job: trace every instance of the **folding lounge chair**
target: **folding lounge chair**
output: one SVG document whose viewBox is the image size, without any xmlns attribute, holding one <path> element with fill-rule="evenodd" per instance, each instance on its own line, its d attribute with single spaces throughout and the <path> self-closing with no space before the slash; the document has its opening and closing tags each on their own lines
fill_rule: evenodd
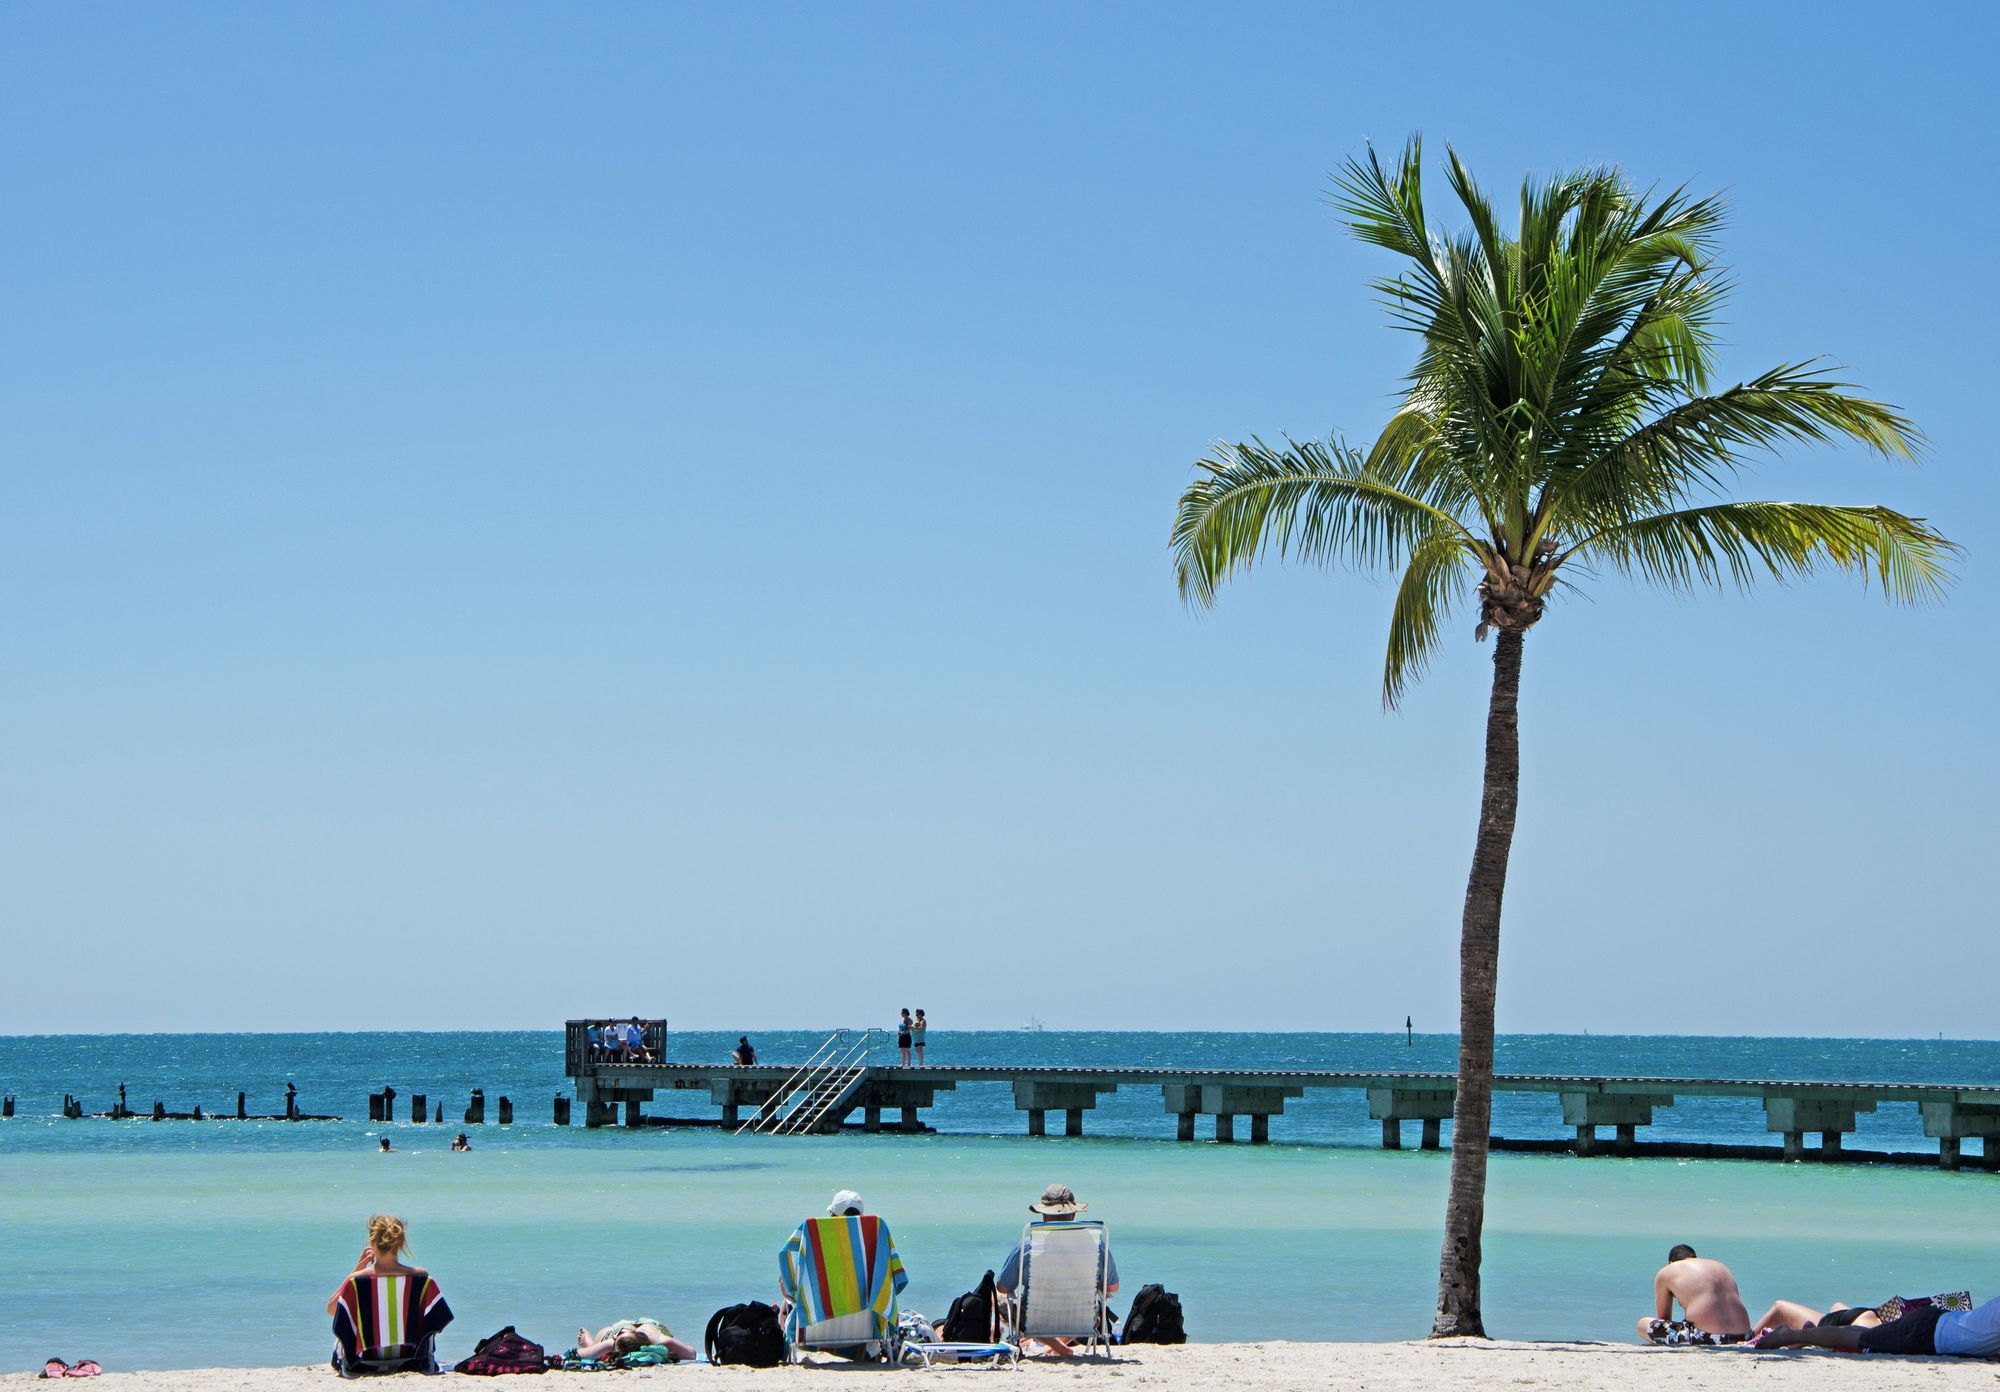
<svg viewBox="0 0 2000 1392">
<path fill-rule="evenodd" d="M 1107 1350 L 1112 1342 L 1106 1306 L 1109 1254 L 1108 1231 L 1100 1221 L 1028 1223 L 1021 1233 L 1018 1282 L 1008 1309 L 1006 1338 L 1018 1348 L 1025 1339 L 1044 1337 L 1086 1342 L 1091 1353 Z"/>
<path fill-rule="evenodd" d="M 784 1331 L 788 1361 L 799 1362 L 809 1349 L 864 1350 L 869 1354 L 878 1353 L 892 1365 L 901 1362 L 903 1349 L 896 1298 L 908 1281 L 886 1222 L 872 1215 L 811 1218 L 799 1226 L 780 1253 L 780 1288 L 786 1304 Z"/>
<path fill-rule="evenodd" d="M 363 1374 L 413 1371 L 436 1374 L 435 1337 L 454 1317 L 433 1279 L 423 1276 L 357 1274 L 350 1277 L 337 1298 L 333 1326 L 336 1342 L 331 1365 L 345 1378 Z"/>
</svg>

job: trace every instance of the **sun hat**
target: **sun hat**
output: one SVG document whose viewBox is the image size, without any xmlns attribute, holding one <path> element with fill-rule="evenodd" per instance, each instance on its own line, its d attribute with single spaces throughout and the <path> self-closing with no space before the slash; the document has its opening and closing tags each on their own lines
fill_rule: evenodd
<svg viewBox="0 0 2000 1392">
<path fill-rule="evenodd" d="M 863 1211 L 863 1202 L 861 1196 L 855 1191 L 844 1189 L 835 1194 L 828 1208 L 829 1216 L 860 1215 Z"/>
<path fill-rule="evenodd" d="M 1069 1185 L 1053 1184 L 1045 1189 L 1039 1202 L 1028 1205 L 1030 1211 L 1052 1217 L 1071 1216 L 1088 1208 L 1088 1204 L 1078 1202 Z"/>
</svg>

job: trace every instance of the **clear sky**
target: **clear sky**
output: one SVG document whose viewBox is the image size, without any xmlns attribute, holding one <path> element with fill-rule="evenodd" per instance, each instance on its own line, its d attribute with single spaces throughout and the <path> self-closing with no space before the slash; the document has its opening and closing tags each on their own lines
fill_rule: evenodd
<svg viewBox="0 0 2000 1392">
<path fill-rule="evenodd" d="M 1823 352 L 1920 422 L 1933 446 L 1921 471 L 1825 452 L 1774 461 L 1742 494 L 1888 504 L 1932 519 L 1968 550 L 1949 603 L 1900 612 L 1850 580 L 1690 600 L 1604 581 L 1530 636 L 1523 693 L 1524 794 L 1503 938 L 1502 1030 L 1992 1035 L 1996 968 L 1993 354 L 1991 6 L 1588 5 L 1517 9 L 1322 5 L 11 5 L 0 41 L 0 1031 L 531 1026 L 604 1010 L 727 1029 L 881 1021 L 906 1003 L 951 1026 L 1354 1029 L 1455 1026 L 1457 922 L 1475 815 L 1489 652 L 1466 631 L 1393 717 L 1377 701 L 1389 588 L 1379 579 L 1268 568 L 1197 619 L 1175 597 L 1166 534 L 1190 465 L 1218 437 L 1374 433 L 1411 354 L 1364 284 L 1385 266 L 1325 209 L 1329 172 L 1368 142 L 1453 141 L 1490 188 L 1587 161 L 1732 197 L 1729 376 Z"/>
</svg>

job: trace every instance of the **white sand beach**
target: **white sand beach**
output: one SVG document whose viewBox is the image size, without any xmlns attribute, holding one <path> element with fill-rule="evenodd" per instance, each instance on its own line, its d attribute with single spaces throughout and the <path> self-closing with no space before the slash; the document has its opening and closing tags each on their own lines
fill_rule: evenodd
<svg viewBox="0 0 2000 1392">
<path fill-rule="evenodd" d="M 1190 1392 L 1282 1392 L 1338 1386 L 1364 1392 L 1433 1392 L 1437 1388 L 1593 1389 L 1615 1386 L 1627 1392 L 1731 1392 L 1735 1389 L 1930 1389 L 1934 1392 L 1995 1388 L 2000 1362 L 1942 1358 L 1908 1359 L 1801 1352 L 1764 1354 L 1749 1350 L 1668 1349 L 1598 1343 L 1452 1342 L 1203 1344 L 1135 1349 L 1105 1361 L 1034 1360 L 1023 1364 L 1015 1377 L 1084 1392 L 1094 1389 L 1174 1388 Z M 606 1387 L 642 1380 L 697 1382 L 753 1392 L 797 1392 L 815 1378 L 834 1376 L 883 1377 L 898 1384 L 969 1384 L 1001 1372 L 972 1367 L 897 1372 L 829 1362 L 808 1368 L 671 1367 L 598 1375 Z M 140 1392 L 290 1392 L 339 1383 L 330 1367 L 106 1372 L 102 1385 Z M 38 1380 L 33 1373 L 0 1375 L 0 1387 L 22 1387 Z M 573 1375 L 549 1374 L 566 1383 Z"/>
</svg>

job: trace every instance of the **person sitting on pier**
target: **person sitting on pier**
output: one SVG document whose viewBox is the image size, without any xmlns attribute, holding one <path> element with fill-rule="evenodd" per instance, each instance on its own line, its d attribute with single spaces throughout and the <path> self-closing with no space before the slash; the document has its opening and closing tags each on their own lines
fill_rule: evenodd
<svg viewBox="0 0 2000 1392">
<path fill-rule="evenodd" d="M 1069 1185 L 1051 1184 L 1045 1188 L 1039 1200 L 1028 1204 L 1028 1210 L 1045 1223 L 1074 1222 L 1089 1205 L 1078 1200 Z M 995 1290 L 1004 1307 L 1011 1302 L 1020 1283 L 1022 1245 L 1017 1241 L 1001 1263 L 995 1283 Z M 1115 1258 L 1107 1249 L 1104 1253 L 1105 1279 L 1103 1294 L 1107 1298 L 1119 1290 L 1119 1278 Z M 1072 1356 L 1074 1351 L 1069 1340 L 1038 1335 L 1036 1340 L 1056 1356 Z"/>
<path fill-rule="evenodd" d="M 755 1066 L 757 1060 L 755 1051 L 746 1036 L 740 1036 L 738 1045 L 731 1055 L 732 1063 L 737 1066 Z"/>
<path fill-rule="evenodd" d="M 624 1056 L 626 1061 L 645 1063 L 654 1061 L 645 1043 L 645 1031 L 637 1017 L 632 1017 L 623 1028 Z"/>
<path fill-rule="evenodd" d="M 1637 1320 L 1637 1332 L 1644 1341 L 1668 1345 L 1715 1345 L 1745 1343 L 1753 1331 L 1733 1273 L 1722 1262 L 1699 1257 L 1691 1246 L 1680 1243 L 1670 1250 L 1668 1262 L 1655 1276 L 1656 1314 Z M 1675 1321 L 1672 1310 L 1677 1300 L 1685 1317 Z"/>
<path fill-rule="evenodd" d="M 576 1345 L 570 1354 L 571 1358 L 601 1362 L 609 1362 L 643 1348 L 656 1347 L 665 1349 L 670 1361 L 694 1361 L 698 1356 L 697 1351 L 690 1345 L 673 1337 L 662 1322 L 648 1317 L 621 1321 L 601 1329 L 594 1335 L 586 1328 L 578 1328 Z"/>
<path fill-rule="evenodd" d="M 1820 1347 L 1838 1351 L 1913 1356 L 2000 1357 L 2000 1296 L 1974 1308 L 1967 1291 L 1908 1300 L 1897 1297 L 1879 1307 L 1856 1314 L 1850 1322 L 1835 1323 L 1837 1311 L 1808 1327 L 1780 1327 L 1767 1330 L 1753 1345 L 1761 1351 L 1797 1347 Z M 1863 1320 L 1868 1313 L 1877 1317 L 1872 1325 Z"/>
</svg>

